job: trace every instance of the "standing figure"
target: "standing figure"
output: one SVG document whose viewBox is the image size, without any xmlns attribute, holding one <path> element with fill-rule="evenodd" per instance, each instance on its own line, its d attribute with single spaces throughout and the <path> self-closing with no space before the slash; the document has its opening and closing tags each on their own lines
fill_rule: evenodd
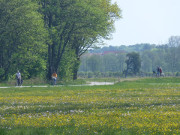
<svg viewBox="0 0 180 135">
<path fill-rule="evenodd" d="M 57 73 L 55 71 L 52 75 L 53 85 L 56 85 L 57 75 Z"/>
<path fill-rule="evenodd" d="M 162 69 L 163 68 L 159 67 L 160 76 L 162 76 Z"/>
<path fill-rule="evenodd" d="M 20 74 L 19 69 L 16 74 L 17 84 L 17 86 L 21 86 L 21 72 Z"/>
<path fill-rule="evenodd" d="M 160 74 L 160 69 L 161 68 L 157 67 L 157 76 L 161 75 Z"/>
</svg>

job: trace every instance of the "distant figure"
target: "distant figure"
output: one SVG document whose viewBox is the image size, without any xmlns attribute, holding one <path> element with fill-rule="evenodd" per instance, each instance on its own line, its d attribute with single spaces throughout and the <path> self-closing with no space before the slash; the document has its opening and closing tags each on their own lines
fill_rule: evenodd
<svg viewBox="0 0 180 135">
<path fill-rule="evenodd" d="M 17 84 L 17 86 L 21 86 L 22 83 L 21 74 L 19 71 L 19 69 L 16 74 Z"/>
<path fill-rule="evenodd" d="M 160 66 L 159 69 L 160 76 L 162 76 L 162 68 Z"/>
<path fill-rule="evenodd" d="M 160 76 L 160 69 L 157 65 L 157 76 Z"/>
<path fill-rule="evenodd" d="M 53 85 L 56 85 L 57 75 L 57 73 L 55 71 L 52 75 Z"/>
</svg>

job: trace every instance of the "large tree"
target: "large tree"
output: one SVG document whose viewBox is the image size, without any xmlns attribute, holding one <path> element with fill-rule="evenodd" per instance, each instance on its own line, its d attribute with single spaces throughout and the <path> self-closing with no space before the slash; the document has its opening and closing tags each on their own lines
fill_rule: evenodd
<svg viewBox="0 0 180 135">
<path fill-rule="evenodd" d="M 42 5 L 42 8 L 40 8 L 40 12 L 43 14 L 44 18 L 45 26 L 49 32 L 50 38 L 50 42 L 48 42 L 48 54 L 47 75 L 48 79 L 51 79 L 51 75 L 54 71 L 58 72 L 59 67 L 62 61 L 63 55 L 66 51 L 65 51 L 68 46 L 71 36 L 75 26 L 75 22 L 73 21 L 75 17 L 74 15 L 73 17 L 71 10 L 74 8 L 75 0 L 37 0 L 40 5 Z"/>
<path fill-rule="evenodd" d="M 104 38 L 107 39 L 109 38 L 109 35 L 114 29 L 113 25 L 115 20 L 120 18 L 120 10 L 117 5 L 115 2 L 115 4 L 111 4 L 111 0 L 87 0 L 82 2 L 81 1 L 81 6 L 82 12 L 81 10 L 77 10 L 77 14 L 78 22 L 76 26 L 76 30 L 74 33 L 72 41 L 72 47 L 75 51 L 76 56 L 76 60 L 74 64 L 73 71 L 73 80 L 77 79 L 77 74 L 80 64 L 80 56 L 84 53 L 91 47 L 95 46 L 101 40 Z"/>
<path fill-rule="evenodd" d="M 110 4 L 111 0 L 53 0 L 39 0 L 39 3 L 43 6 L 41 11 L 43 14 L 45 23 L 50 35 L 51 41 L 48 45 L 48 78 L 50 79 L 53 71 L 58 72 L 59 67 L 62 67 L 61 63 L 63 56 L 66 51 L 65 50 L 71 46 L 72 52 L 76 53 L 76 61 L 73 62 L 74 70 L 75 75 L 79 66 L 79 58 L 90 46 L 96 42 L 101 38 L 106 38 L 109 33 L 112 29 L 114 18 L 119 18 L 119 9 L 116 4 L 112 5 Z M 76 78 L 76 74 L 74 78 Z"/>
<path fill-rule="evenodd" d="M 36 74 L 45 68 L 43 66 L 44 61 L 42 56 L 40 57 L 41 54 L 44 53 L 46 46 L 44 43 L 47 38 L 47 33 L 45 28 L 44 30 L 44 23 L 41 14 L 38 13 L 38 6 L 36 3 L 32 2 L 29 0 L 0 0 L 0 79 L 6 79 L 11 75 L 15 73 L 17 69 L 26 72 L 27 77 L 28 77 L 33 74 Z"/>
<path fill-rule="evenodd" d="M 132 53 L 129 53 L 125 56 L 127 56 L 126 65 L 127 63 L 126 75 L 126 77 L 128 73 L 131 73 L 136 75 L 136 74 L 140 72 L 141 65 L 141 61 L 139 53 L 134 52 L 130 52 Z"/>
</svg>

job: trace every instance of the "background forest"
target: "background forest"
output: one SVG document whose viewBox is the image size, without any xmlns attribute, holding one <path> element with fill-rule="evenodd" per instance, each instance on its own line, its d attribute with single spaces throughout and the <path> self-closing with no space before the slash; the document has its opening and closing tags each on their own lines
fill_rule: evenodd
<svg viewBox="0 0 180 135">
<path fill-rule="evenodd" d="M 81 76 L 89 76 L 90 77 L 94 75 L 95 76 L 114 76 L 118 77 L 121 76 L 121 77 L 125 75 L 125 71 L 127 68 L 127 64 L 126 62 L 127 58 L 127 54 L 134 52 L 140 54 L 140 58 L 141 64 L 139 75 L 146 75 L 150 76 L 153 75 L 153 70 L 157 71 L 156 70 L 157 66 L 160 66 L 165 74 L 166 75 L 177 75 L 178 77 L 180 70 L 180 37 L 178 36 L 173 36 L 169 38 L 169 42 L 168 43 L 163 45 L 145 44 L 140 44 L 125 46 L 124 45 L 120 46 L 114 46 L 104 47 L 97 49 L 92 49 L 88 51 L 89 52 L 84 55 L 83 55 L 81 60 L 82 62 L 80 67 L 79 74 Z"/>
</svg>

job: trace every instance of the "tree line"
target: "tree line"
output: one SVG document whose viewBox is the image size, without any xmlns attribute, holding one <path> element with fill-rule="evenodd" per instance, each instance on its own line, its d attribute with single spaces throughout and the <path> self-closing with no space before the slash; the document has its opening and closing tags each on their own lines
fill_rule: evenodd
<svg viewBox="0 0 180 135">
<path fill-rule="evenodd" d="M 105 47 L 94 50 L 91 49 L 91 50 L 80 58 L 82 62 L 79 70 L 79 74 L 82 75 L 83 71 L 85 73 L 91 72 L 96 73 L 98 72 L 103 73 L 109 72 L 110 73 L 114 73 L 118 74 L 122 76 L 124 73 L 124 76 L 128 74 L 129 75 L 133 75 L 145 73 L 149 73 L 152 74 L 154 69 L 156 72 L 156 70 L 158 66 L 162 68 L 163 72 L 169 75 L 175 75 L 179 73 L 180 71 L 180 37 L 178 36 L 172 36 L 171 38 L 170 36 L 168 43 L 162 45 L 140 44 L 129 46 L 113 46 Z"/>
<path fill-rule="evenodd" d="M 80 56 L 87 51 L 87 49 L 98 44 L 103 39 L 108 39 L 110 34 L 114 29 L 113 25 L 116 19 L 119 19 L 121 11 L 115 2 L 113 5 L 110 0 L 0 0 L 0 71 L 0 80 L 7 80 L 13 77 L 17 70 L 21 70 L 24 79 L 40 76 L 50 79 L 53 72 L 57 72 L 61 79 L 77 79 L 77 74 L 80 64 Z"/>
</svg>

